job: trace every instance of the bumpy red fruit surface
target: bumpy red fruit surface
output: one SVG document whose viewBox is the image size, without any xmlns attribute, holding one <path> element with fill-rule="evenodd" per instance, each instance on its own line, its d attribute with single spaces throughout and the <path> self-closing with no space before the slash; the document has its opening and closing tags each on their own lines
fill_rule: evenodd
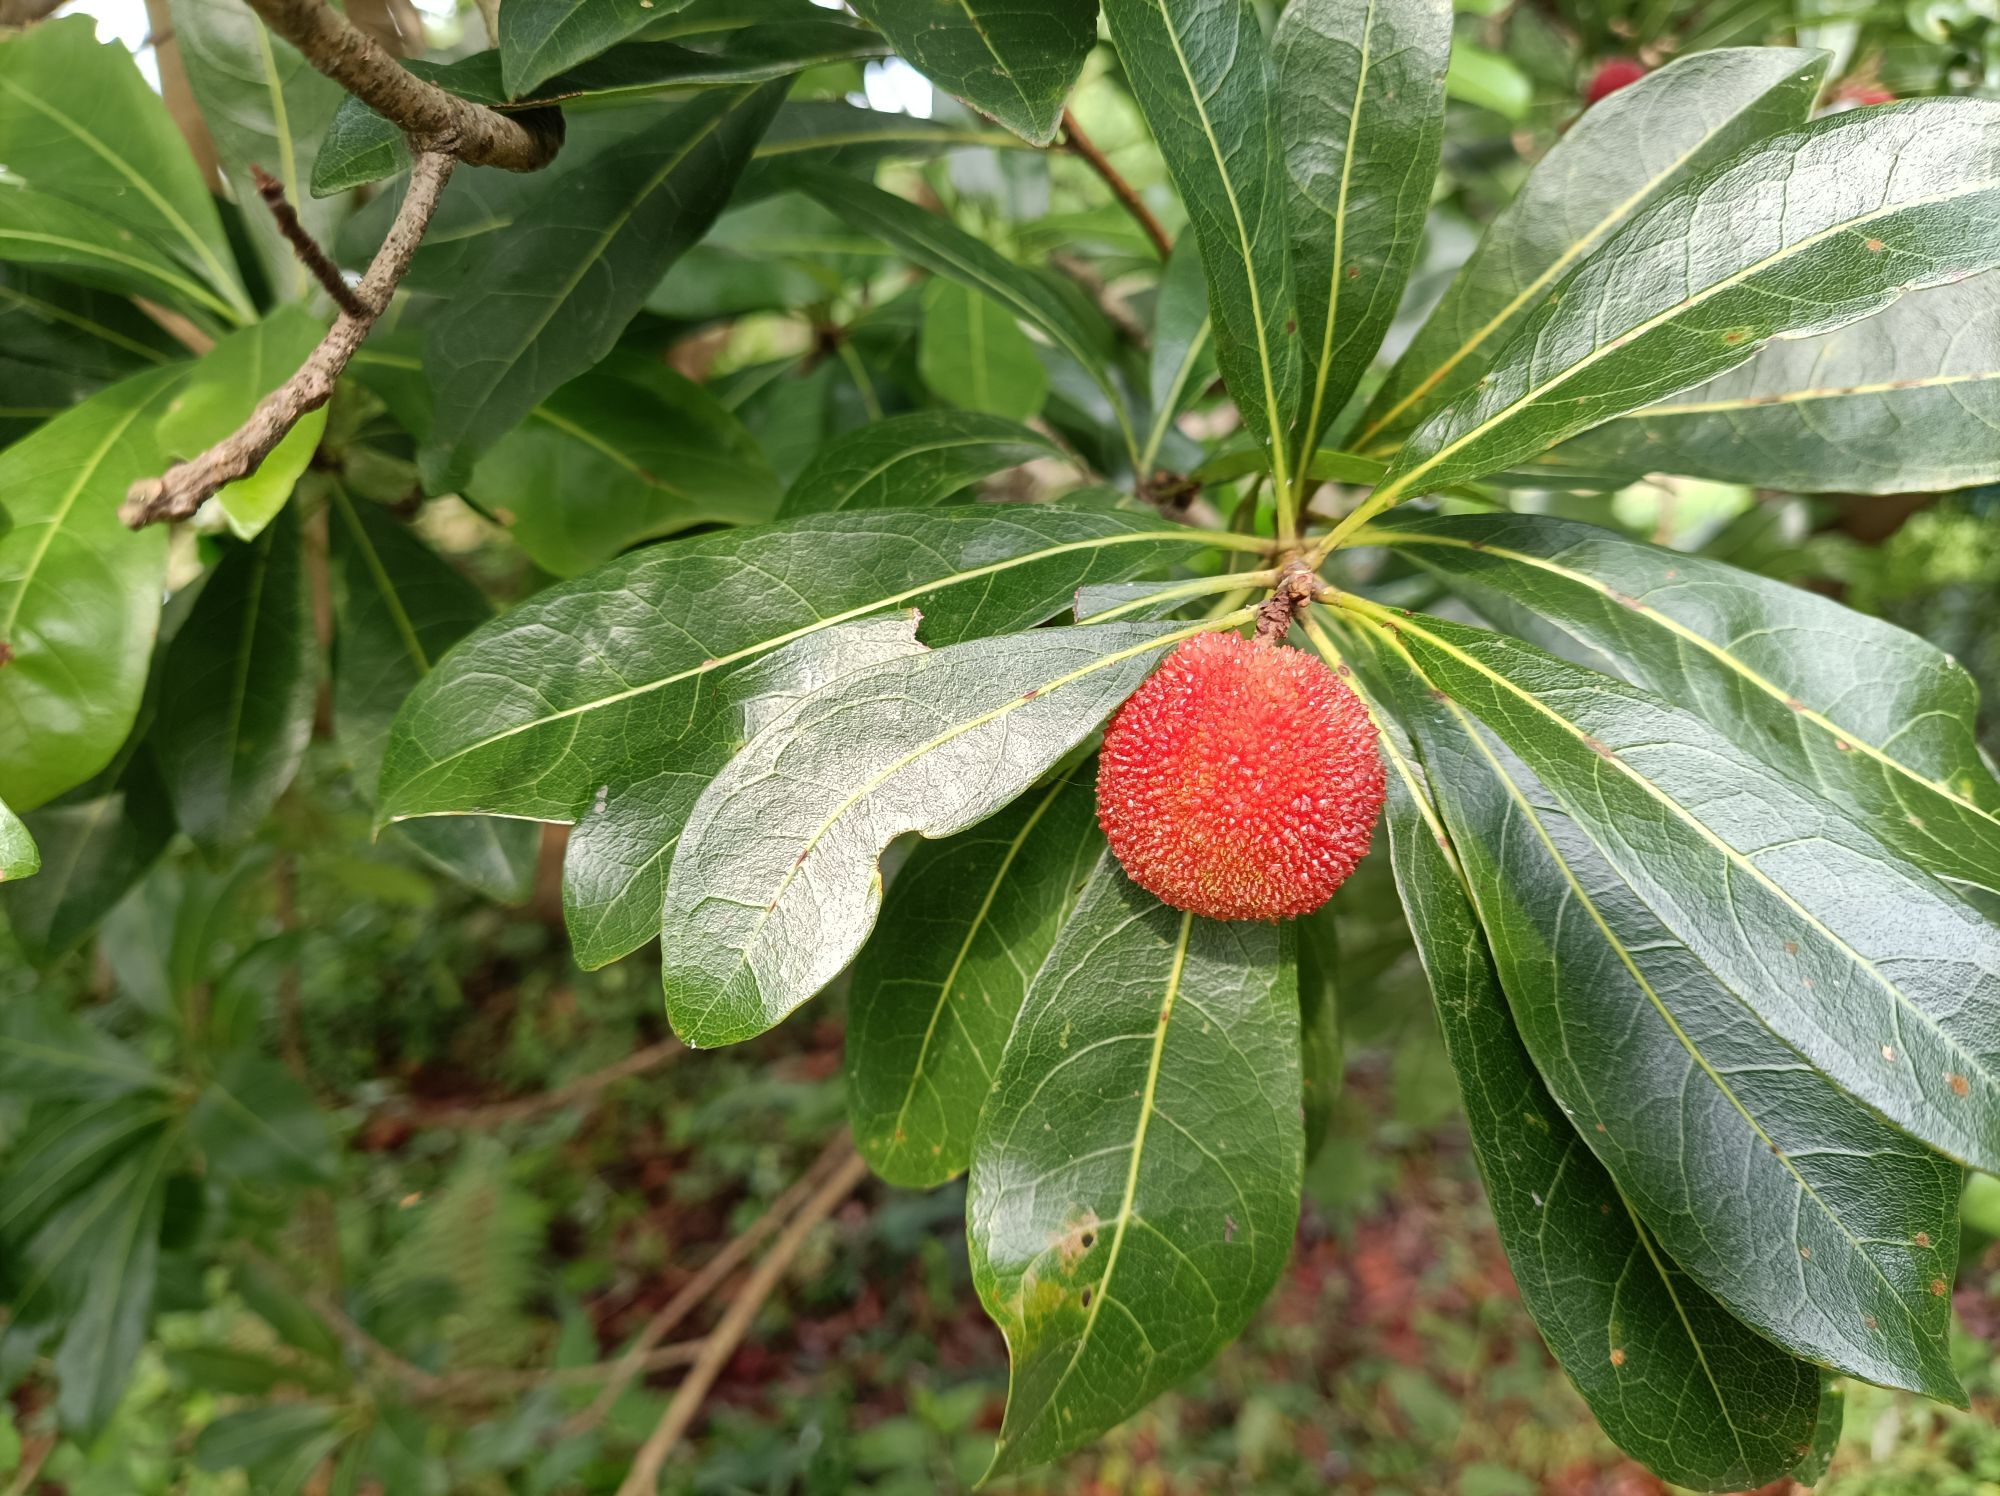
<svg viewBox="0 0 2000 1496">
<path fill-rule="evenodd" d="M 1384 772 L 1367 714 L 1351 690 L 1318 657 L 1281 645 L 1257 643 L 1234 633 L 1213 633 L 1185 641 L 1118 709 L 1106 730 L 1098 784 L 1099 820 L 1115 855 L 1134 881 L 1170 905 L 1213 919 L 1280 919 L 1308 913 L 1328 900 L 1366 852 L 1385 797 Z"/>
</svg>

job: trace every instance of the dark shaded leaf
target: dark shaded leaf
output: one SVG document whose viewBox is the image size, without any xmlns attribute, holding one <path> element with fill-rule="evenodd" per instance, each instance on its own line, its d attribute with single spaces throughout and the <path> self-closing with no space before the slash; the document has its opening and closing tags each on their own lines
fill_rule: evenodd
<svg viewBox="0 0 2000 1496">
<path fill-rule="evenodd" d="M 332 1178 L 337 1158 L 328 1128 L 310 1093 L 281 1065 L 254 1053 L 238 1052 L 225 1059 L 188 1114 L 188 1137 L 203 1153 L 211 1170 L 219 1176 L 269 1185 L 300 1187 Z"/>
<path fill-rule="evenodd" d="M 660 276 L 713 222 L 783 94 L 782 84 L 750 91 L 720 90 L 700 96 L 668 117 L 659 128 L 606 147 L 557 191 L 533 201 L 508 234 L 495 241 L 477 271 L 482 294 L 453 301 L 428 330 L 424 361 L 435 399 L 434 427 L 421 455 L 426 478 L 435 488 L 462 481 L 473 461 L 546 397 L 605 357 Z"/>
<path fill-rule="evenodd" d="M 944 840 L 921 842 L 900 869 L 884 902 L 878 929 L 856 960 L 850 986 L 846 1047 L 847 1103 L 857 1145 L 880 1177 L 904 1187 L 929 1188 L 954 1177 L 970 1164 L 975 1126 L 1032 977 L 1057 936 L 1104 844 L 1095 822 L 1094 774 L 1088 764 L 1032 791 L 974 829 Z"/>
<path fill-rule="evenodd" d="M 525 97 L 537 84 L 628 39 L 658 19 L 682 9 L 689 0 L 513 0 L 500 11 L 498 41 L 506 90 L 513 97 Z"/>
<path fill-rule="evenodd" d="M 1293 932 L 1287 924 L 1208 922 L 1166 907 L 1131 883 L 1106 853 L 1031 987 L 1000 1064 L 974 1143 L 966 1219 L 975 1288 L 1007 1338 L 1012 1366 L 1007 1413 L 992 1467 L 996 1475 L 1056 1457 L 1089 1441 L 1204 1364 L 1244 1326 L 1280 1277 L 1297 1224 L 1303 1154 Z"/>
<path fill-rule="evenodd" d="M 254 832 L 297 771 L 310 735 L 317 670 L 317 649 L 305 583 L 300 525 L 295 510 L 287 507 L 253 541 L 235 545 L 218 564 L 165 653 L 161 669 L 173 688 L 164 692 L 152 740 L 179 825 L 205 850 L 244 841 Z"/>
<path fill-rule="evenodd" d="M 926 411 L 904 414 L 868 424 L 834 439 L 823 447 L 789 488 L 778 512 L 784 516 L 868 509 L 929 507 L 949 499 L 982 478 L 1035 459 L 1061 455 L 1053 443 L 1036 432 L 996 415 L 962 411 Z"/>
<path fill-rule="evenodd" d="M 918 349 L 919 373 L 930 392 L 949 405 L 1020 421 L 1038 413 L 1048 393 L 1048 376 L 1033 345 L 1012 316 L 986 297 L 952 280 L 937 278 L 924 289 L 924 318 Z"/>
</svg>

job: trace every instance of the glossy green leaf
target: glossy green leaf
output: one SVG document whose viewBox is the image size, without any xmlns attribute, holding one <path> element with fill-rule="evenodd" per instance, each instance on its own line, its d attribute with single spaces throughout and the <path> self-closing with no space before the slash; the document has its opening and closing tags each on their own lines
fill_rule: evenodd
<svg viewBox="0 0 2000 1496">
<path fill-rule="evenodd" d="M 1429 412 L 1479 380 L 1546 292 L 1610 233 L 1672 188 L 1698 177 L 1752 142 L 1805 121 L 1818 91 L 1825 58 L 1819 53 L 1775 47 L 1694 53 L 1654 72 L 1595 105 L 1553 146 L 1500 214 L 1375 396 L 1353 446 L 1375 453 L 1389 450 Z"/>
<path fill-rule="evenodd" d="M 1153 422 L 1140 470 L 1149 471 L 1170 423 L 1185 406 L 1197 397 L 1214 375 L 1214 351 L 1206 280 L 1195 235 L 1183 234 L 1163 269 L 1155 301 L 1149 369 Z"/>
<path fill-rule="evenodd" d="M 0 906 L 13 937 L 32 964 L 44 965 L 80 944 L 139 881 L 165 849 L 176 828 L 152 754 L 142 747 L 110 784 L 87 787 L 23 816 L 23 822 L 41 850 L 44 865 L 36 877 L 0 887 Z"/>
<path fill-rule="evenodd" d="M 1105 0 L 1104 11 L 1119 57 L 1190 217 L 1209 282 L 1218 364 L 1246 424 L 1267 439 L 1283 440 L 1299 404 L 1301 362 L 1287 230 L 1287 192 L 1272 60 L 1254 9 L 1237 0 Z"/>
<path fill-rule="evenodd" d="M 498 42 L 506 89 L 513 97 L 525 97 L 537 84 L 628 39 L 658 19 L 682 9 L 689 0 L 513 0 L 500 11 Z"/>
<path fill-rule="evenodd" d="M 1242 1329 L 1281 1276 L 1297 1225 L 1303 1152 L 1294 937 L 1286 924 L 1205 921 L 1169 908 L 1132 884 L 1106 853 L 1033 983 L 1000 1062 L 974 1141 L 966 1225 L 975 1288 L 1007 1339 L 1012 1366 L 1008 1404 L 992 1473 L 1012 1472 L 1078 1448 L 1202 1366 Z"/>
<path fill-rule="evenodd" d="M 1904 291 L 1948 281 L 2000 261 L 2000 102 L 1932 99 L 1829 116 L 1755 144 L 1725 166 L 1654 203 L 1610 237 L 1532 311 L 1485 377 L 1417 430 L 1393 460 L 1378 495 L 1399 495 L 1474 478 L 1510 466 L 1585 428 L 1743 364 L 1773 337 L 1822 333 L 1882 309 Z"/>
<path fill-rule="evenodd" d="M 1037 413 L 1047 396 L 1049 380 L 1035 348 L 1013 316 L 987 297 L 951 280 L 937 277 L 926 288 L 923 302 L 924 318 L 918 348 L 919 373 L 930 392 L 949 405 L 1020 421 Z"/>
<path fill-rule="evenodd" d="M 1886 493 L 1951 490 L 2000 480 L 2000 276 L 1990 273 L 1909 294 L 1881 313 L 1815 338 L 1775 341 L 1737 370 L 1572 438 L 1537 461 L 1531 470 L 1560 478 L 1572 472 L 1606 477 L 1618 485 L 1659 471 L 1800 492 Z"/>
<path fill-rule="evenodd" d="M 1428 680 L 1478 718 L 1528 766 L 1654 919 L 1680 941 L 1749 1012 L 1835 1083 L 1947 1157 L 1989 1170 L 2000 1163 L 2000 932 L 1939 883 L 1892 852 L 1844 807 L 1752 758 L 1687 710 L 1503 636 L 1351 603 L 1397 636 Z"/>
<path fill-rule="evenodd" d="M 157 422 L 160 447 L 173 459 L 193 458 L 238 430 L 269 391 L 285 381 L 314 350 L 326 331 L 323 323 L 297 304 L 278 305 L 266 318 L 221 340 L 193 366 Z M 326 424 L 325 407 L 305 413 L 252 474 L 223 487 L 214 497 L 232 532 L 243 541 L 253 539 L 287 501 L 312 460 Z"/>
<path fill-rule="evenodd" d="M 17 814 L 0 801 L 0 882 L 17 881 L 34 876 L 41 868 L 40 853 L 33 836 Z"/>
<path fill-rule="evenodd" d="M 659 277 L 713 222 L 783 94 L 779 84 L 749 92 L 719 91 L 699 96 L 653 130 L 607 147 L 567 183 L 569 190 L 534 201 L 479 265 L 480 295 L 456 300 L 429 326 L 424 363 L 435 395 L 436 419 L 422 458 L 428 481 L 443 487 L 464 476 L 474 460 L 551 393 L 604 358 Z"/>
<path fill-rule="evenodd" d="M 577 575 L 637 543 L 698 525 L 759 523 L 772 517 L 781 498 L 778 479 L 743 425 L 709 391 L 652 360 L 616 355 L 548 395 L 520 425 L 499 440 L 473 470 L 466 491 L 503 523 L 535 563 L 561 578 Z"/>
<path fill-rule="evenodd" d="M 338 1158 L 325 1120 L 308 1090 L 282 1065 L 253 1052 L 238 1052 L 224 1060 L 194 1103 L 187 1120 L 189 1139 L 200 1149 L 210 1170 L 220 1178 L 277 1186 L 300 1187 L 332 1178 Z"/>
<path fill-rule="evenodd" d="M 964 507 L 949 511 L 805 517 L 763 529 L 703 536 L 646 549 L 539 595 L 468 637 L 412 692 L 393 731 L 380 785 L 383 820 L 470 811 L 574 822 L 593 804 L 600 787 L 645 776 L 665 762 L 729 671 L 819 628 L 904 606 L 923 611 L 925 639 L 937 644 L 1032 626 L 1065 609 L 1078 585 L 1138 574 L 1200 552 L 1214 538 L 1136 514 L 1015 506 L 1002 511 Z"/>
<path fill-rule="evenodd" d="M 305 301 L 318 291 L 312 275 L 276 229 L 275 220 L 260 201 L 248 168 L 256 164 L 281 182 L 304 227 L 324 244 L 353 205 L 350 201 L 313 199 L 309 188 L 318 151 L 332 117 L 346 96 L 340 86 L 313 68 L 287 41 L 272 34 L 249 7 L 234 0 L 169 0 L 174 43 L 209 132 L 242 210 L 243 223 L 258 245 L 272 283 L 286 299 Z"/>
<path fill-rule="evenodd" d="M 1887 845 L 1949 883 L 1989 893 L 1989 908 L 2000 904 L 2000 788 L 1977 747 L 1977 689 L 1966 669 L 1921 638 L 1803 590 L 1702 558 L 1656 548 L 1592 526 L 1546 518 L 1470 516 L 1393 522 L 1370 532 L 1447 580 L 1477 606 L 1492 598 L 1521 607 L 1591 649 L 1637 684 L 1702 716 L 1747 753 L 1828 795 Z"/>
<path fill-rule="evenodd" d="M 856 1142 L 878 1176 L 903 1187 L 931 1188 L 965 1171 L 971 1160 L 974 1130 L 1028 986 L 1104 847 L 1095 819 L 1095 777 L 1089 765 L 1054 778 L 971 830 L 945 840 L 920 842 L 891 883 L 876 933 L 856 960 L 850 984 L 846 1047 L 846 1095 Z"/>
<path fill-rule="evenodd" d="M 36 25 L 0 41 L 0 162 L 37 190 L 87 206 L 168 251 L 225 299 L 233 320 L 250 321 L 252 311 L 234 269 L 222 225 L 197 168 L 163 104 L 143 78 L 122 42 L 97 43 L 92 19 L 76 15 Z"/>
<path fill-rule="evenodd" d="M 739 204 L 766 193 L 789 189 L 798 170 L 866 173 L 875 163 L 890 157 L 924 158 L 958 148 L 1029 149 L 1018 136 L 979 120 L 931 120 L 905 114 L 877 111 L 839 100 L 788 100 L 758 146 L 734 200 Z"/>
<path fill-rule="evenodd" d="M 1652 1240 L 1540 1078 L 1522 1045 L 1443 824 L 1435 815 L 1423 769 L 1388 738 L 1390 764 L 1387 826 L 1397 882 L 1430 983 L 1441 1029 L 1463 1101 L 1474 1149 L 1516 1283 L 1550 1349 L 1612 1440 L 1668 1480 L 1703 1490 L 1737 1490 L 1774 1480 L 1791 1467 L 1813 1434 L 1819 1399 L 1819 1372 L 1756 1335 L 1682 1273 Z"/>
<path fill-rule="evenodd" d="M 0 267 L 0 342 L 10 359 L 88 377 L 96 382 L 107 381 L 179 358 L 183 350 L 170 336 L 126 298 L 17 266 Z"/>
<path fill-rule="evenodd" d="M 205 850 L 244 841 L 254 832 L 299 768 L 311 729 L 317 670 L 317 650 L 305 580 L 300 524 L 294 509 L 286 508 L 253 541 L 232 546 L 214 570 L 166 651 L 161 667 L 172 687 L 163 693 L 153 740 L 179 825 Z"/>
<path fill-rule="evenodd" d="M 1335 909 L 1330 905 L 1297 921 L 1303 1126 L 1308 1162 L 1328 1140 L 1336 1103 L 1344 1083 L 1345 1043 L 1340 1021 L 1339 1002 L 1340 960 Z"/>
<path fill-rule="evenodd" d="M 1963 1398 L 1946 1349 L 1949 1302 L 1931 1286 L 1955 1277 L 1960 1171 L 1843 1094 L 1758 1021 L 1749 995 L 1731 988 L 1652 915 L 1527 769 L 1453 704 L 1434 702 L 1418 687 L 1398 709 L 1421 748 L 1495 960 L 1520 1032 L 1553 1096 L 1658 1242 L 1678 1265 L 1740 1318 L 1794 1354 L 1845 1373 L 1956 1402 Z"/>
<path fill-rule="evenodd" d="M 854 0 L 857 13 L 881 30 L 904 58 L 944 90 L 1038 146 L 1054 140 L 1069 95 L 1096 40 L 1097 0 L 961 0 L 950 6 L 930 0 Z"/>
<path fill-rule="evenodd" d="M 1289 195 L 1289 223 L 1305 394 L 1294 450 L 1309 453 L 1353 393 L 1388 330 L 1422 239 L 1443 140 L 1445 67 L 1451 50 L 1451 7 L 1448 0 L 1291 0 L 1273 38 Z"/>
<path fill-rule="evenodd" d="M 117 509 L 131 483 L 165 466 L 152 429 L 183 372 L 177 368 L 136 375 L 52 420 L 0 454 L 0 484 L 9 525 L 0 535 L 0 672 L 0 795 L 19 811 L 30 810 L 103 769 L 124 741 L 138 711 L 165 584 L 166 534 L 160 527 L 131 534 L 117 520 Z"/>
<path fill-rule="evenodd" d="M 757 735 L 714 779 L 690 813 L 670 868 L 663 920 L 662 951 L 668 1015 L 678 1036 L 696 1048 L 737 1042 L 767 1030 L 830 982 L 853 958 L 874 926 L 883 891 L 877 859 L 892 839 L 912 831 L 934 839 L 961 832 L 1010 803 L 1090 733 L 1157 663 L 1162 650 L 1212 625 L 1106 624 L 981 639 L 862 669 L 806 699 Z"/>
<path fill-rule="evenodd" d="M 160 245 L 134 233 L 129 227 L 94 207 L 37 189 L 0 185 L 0 261 L 44 267 L 86 285 L 154 299 L 215 315 L 229 315 L 232 308 Z"/>
<path fill-rule="evenodd" d="M 675 741 L 665 767 L 603 793 L 579 819 L 568 842 L 563 871 L 564 910 L 575 960 L 586 969 L 596 969 L 657 937 L 669 866 L 687 816 L 711 778 L 763 727 L 803 697 L 865 666 L 923 651 L 915 637 L 918 618 L 912 610 L 848 622 L 816 631 L 737 670 L 720 684 L 701 720 Z"/>
<path fill-rule="evenodd" d="M 331 676 L 333 729 L 363 795 L 372 801 L 393 719 L 409 693 L 451 644 L 491 617 L 491 607 L 480 590 L 386 512 L 335 487 L 329 530 L 335 632 Z M 431 862 L 486 895 L 507 902 L 523 901 L 531 891 L 540 837 L 534 824 L 483 817 L 436 817 L 397 828 L 397 834 Z"/>
<path fill-rule="evenodd" d="M 797 170 L 786 178 L 787 184 L 812 196 L 856 228 L 879 237 L 907 259 L 939 276 L 946 276 L 989 297 L 1047 335 L 1101 390 L 1136 457 L 1137 448 L 1124 398 L 1107 370 L 1101 344 L 1083 310 L 1053 287 L 941 217 L 871 185 Z"/>
<path fill-rule="evenodd" d="M 1534 84 L 1521 67 L 1505 55 L 1472 44 L 1460 43 L 1452 49 L 1445 83 L 1450 99 L 1491 111 L 1514 123 L 1525 120 L 1534 102 Z"/>
<path fill-rule="evenodd" d="M 867 509 L 928 507 L 942 503 L 984 477 L 1032 460 L 1061 455 L 1050 440 L 1001 416 L 959 411 L 926 411 L 899 415 L 863 426 L 830 441 L 791 484 L 778 513 L 785 516 Z"/>
</svg>

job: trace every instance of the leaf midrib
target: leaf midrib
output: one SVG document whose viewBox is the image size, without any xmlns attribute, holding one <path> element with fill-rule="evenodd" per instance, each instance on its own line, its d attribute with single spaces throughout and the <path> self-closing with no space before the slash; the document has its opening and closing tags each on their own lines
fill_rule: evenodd
<svg viewBox="0 0 2000 1496">
<path fill-rule="evenodd" d="M 1709 401 L 1649 406 L 1631 412 L 1619 419 L 1678 418 L 1696 415 L 1785 406 L 1815 401 L 1854 398 L 1940 388 L 1961 384 L 2000 380 L 2000 370 L 1947 373 L 1888 381 L 1811 388 L 1772 394 L 1754 395 Z"/>
</svg>

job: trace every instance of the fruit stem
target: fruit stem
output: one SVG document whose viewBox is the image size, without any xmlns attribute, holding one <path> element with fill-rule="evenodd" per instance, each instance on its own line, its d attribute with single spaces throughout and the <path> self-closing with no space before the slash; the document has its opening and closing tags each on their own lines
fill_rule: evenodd
<svg viewBox="0 0 2000 1496">
<path fill-rule="evenodd" d="M 1280 568 L 1270 597 L 1258 607 L 1255 640 L 1262 644 L 1282 643 L 1299 612 L 1324 591 L 1325 587 L 1304 557 L 1295 555 Z"/>
</svg>

